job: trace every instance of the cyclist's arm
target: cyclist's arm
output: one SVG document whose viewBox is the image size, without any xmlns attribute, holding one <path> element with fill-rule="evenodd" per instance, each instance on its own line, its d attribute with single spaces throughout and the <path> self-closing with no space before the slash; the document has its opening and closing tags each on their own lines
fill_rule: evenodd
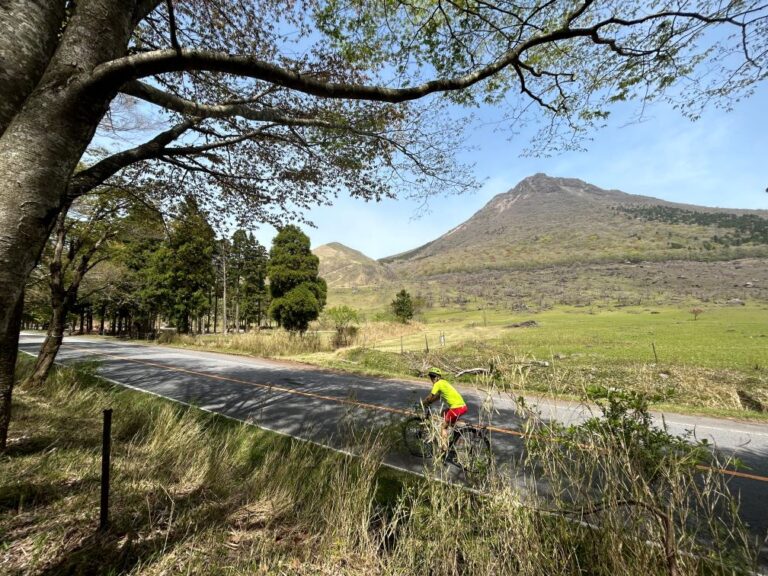
<svg viewBox="0 0 768 576">
<path fill-rule="evenodd" d="M 433 403 L 439 399 L 439 395 L 437 395 L 430 393 L 423 401 L 423 405 L 427 406 Z"/>
</svg>

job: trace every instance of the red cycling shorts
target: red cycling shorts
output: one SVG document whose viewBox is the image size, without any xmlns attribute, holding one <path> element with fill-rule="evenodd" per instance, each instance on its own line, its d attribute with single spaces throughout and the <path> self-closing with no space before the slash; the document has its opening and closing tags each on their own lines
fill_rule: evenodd
<svg viewBox="0 0 768 576">
<path fill-rule="evenodd" d="M 449 424 L 454 424 L 461 416 L 467 412 L 467 406 L 465 405 L 459 407 L 447 410 L 444 413 L 444 420 Z"/>
</svg>

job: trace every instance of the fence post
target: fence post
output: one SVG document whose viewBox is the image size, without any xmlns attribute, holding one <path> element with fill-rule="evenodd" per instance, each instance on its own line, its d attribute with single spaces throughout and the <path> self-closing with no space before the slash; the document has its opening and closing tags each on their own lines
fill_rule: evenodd
<svg viewBox="0 0 768 576">
<path fill-rule="evenodd" d="M 425 334 L 425 342 L 426 352 L 429 353 L 429 347 L 428 343 L 427 334 Z"/>
<path fill-rule="evenodd" d="M 100 523 L 98 528 L 102 531 L 107 530 L 109 522 L 109 500 L 110 476 L 111 429 L 112 409 L 104 409 L 103 414 L 102 460 L 101 481 Z"/>
</svg>

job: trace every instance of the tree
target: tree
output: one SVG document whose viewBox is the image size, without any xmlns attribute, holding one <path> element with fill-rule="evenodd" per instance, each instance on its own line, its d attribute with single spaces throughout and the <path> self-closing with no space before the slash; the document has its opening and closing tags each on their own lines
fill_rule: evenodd
<svg viewBox="0 0 768 576">
<path fill-rule="evenodd" d="M 284 222 L 312 204 L 329 201 L 340 189 L 367 200 L 414 191 L 463 190 L 472 183 L 452 165 L 449 134 L 433 127 L 442 114 L 437 98 L 421 106 L 403 104 L 434 94 L 450 93 L 454 103 L 499 102 L 516 93 L 521 95 L 508 118 L 513 128 L 523 111 L 538 107 L 545 117 L 544 145 L 563 133 L 565 147 L 605 120 L 610 102 L 637 97 L 644 100 L 680 93 L 695 105 L 745 95 L 765 76 L 767 7 L 759 2 L 700 0 L 682 10 L 676 0 L 648 3 L 619 0 L 531 3 L 467 3 L 322 1 L 303 6 L 288 0 L 4 0 L 0 5 L 0 53 L 9 54 L 0 71 L 0 435 L 0 450 L 5 447 L 25 285 L 62 208 L 118 174 L 159 184 L 166 199 L 173 194 L 174 183 L 185 180 L 204 208 L 227 206 L 243 219 Z M 120 131 L 116 113 L 121 105 L 140 100 L 157 107 L 169 125 L 149 140 L 122 150 L 102 153 L 90 145 L 99 126 Z M 700 106 L 682 108 L 694 116 Z M 83 159 L 88 168 L 75 172 Z"/>
<path fill-rule="evenodd" d="M 396 296 L 390 305 L 395 316 L 401 323 L 407 323 L 414 315 L 414 308 L 412 299 L 409 293 L 403 288 Z"/>
<path fill-rule="evenodd" d="M 240 329 L 241 312 L 247 332 L 250 323 L 255 320 L 258 326 L 266 309 L 266 269 L 268 258 L 266 249 L 258 243 L 252 233 L 248 234 L 243 229 L 237 229 L 232 237 L 231 248 L 229 259 L 229 281 L 232 288 L 230 293 L 234 302 L 236 331 Z"/>
<path fill-rule="evenodd" d="M 702 309 L 698 307 L 693 307 L 690 311 L 690 312 L 693 316 L 694 320 L 697 320 L 699 315 L 703 313 Z"/>
<path fill-rule="evenodd" d="M 243 270 L 243 283 L 241 289 L 243 300 L 243 312 L 246 322 L 246 330 L 248 330 L 251 323 L 255 323 L 258 328 L 266 315 L 269 305 L 269 297 L 266 285 L 268 258 L 268 251 L 255 238 L 253 234 L 249 234 L 246 244 L 245 259 Z"/>
<path fill-rule="evenodd" d="M 342 306 L 332 307 L 326 310 L 325 314 L 336 330 L 335 343 L 338 346 L 346 346 L 350 337 L 356 333 L 356 325 L 360 320 L 360 316 L 357 311 L 343 304 Z"/>
<path fill-rule="evenodd" d="M 108 258 L 108 243 L 118 234 L 130 202 L 117 191 L 106 189 L 98 195 L 80 200 L 60 213 L 56 224 L 48 262 L 48 279 L 51 315 L 48 324 L 48 331 L 37 357 L 33 370 L 27 379 L 30 384 L 39 385 L 46 379 L 61 346 L 68 315 L 78 303 L 80 287 L 86 275 L 96 266 Z"/>
<path fill-rule="evenodd" d="M 232 238 L 231 249 L 229 261 L 229 281 L 232 288 L 231 292 L 234 308 L 234 320 L 235 332 L 240 332 L 240 312 L 242 301 L 241 286 L 244 279 L 244 271 L 249 257 L 248 236 L 244 230 L 239 229 L 234 232 Z"/>
<path fill-rule="evenodd" d="M 281 326 L 290 331 L 306 332 L 309 322 L 317 319 L 325 304 L 327 289 L 325 281 L 318 276 L 319 260 L 311 251 L 309 238 L 296 226 L 288 225 L 281 229 L 274 238 L 267 269 L 269 280 L 269 288 L 272 300 L 269 311 L 272 318 Z"/>
<path fill-rule="evenodd" d="M 197 319 L 199 332 L 201 316 L 207 311 L 209 288 L 214 284 L 215 274 L 213 266 L 213 255 L 215 244 L 215 234 L 207 219 L 205 212 L 201 210 L 194 198 L 187 198 L 181 205 L 177 216 L 172 224 L 167 244 L 159 249 L 153 256 L 153 268 L 159 292 L 163 294 L 168 315 L 180 333 L 189 333 L 193 328 L 193 320 Z"/>
</svg>

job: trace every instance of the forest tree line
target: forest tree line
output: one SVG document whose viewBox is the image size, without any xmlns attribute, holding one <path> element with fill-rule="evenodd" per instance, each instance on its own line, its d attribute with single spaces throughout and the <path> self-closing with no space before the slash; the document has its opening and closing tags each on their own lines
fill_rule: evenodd
<svg viewBox="0 0 768 576">
<path fill-rule="evenodd" d="M 94 333 L 137 338 L 156 338 L 165 328 L 182 333 L 244 332 L 272 324 L 272 320 L 291 330 L 306 331 L 306 324 L 317 316 L 325 303 L 326 284 L 317 277 L 318 260 L 310 251 L 309 240 L 297 226 L 286 225 L 276 237 L 271 252 L 257 241 L 252 233 L 238 227 L 230 236 L 217 236 L 209 216 L 192 197 L 185 198 L 166 217 L 145 200 L 109 189 L 76 204 L 60 217 L 53 234 L 27 287 L 23 321 L 25 327 L 57 331 L 84 334 Z M 281 280 L 270 292 L 269 274 Z M 289 304 L 284 301 L 290 291 Z"/>
<path fill-rule="evenodd" d="M 744 244 L 768 244 L 768 219 L 755 214 L 737 214 L 725 212 L 702 212 L 661 205 L 649 206 L 618 206 L 617 210 L 633 218 L 649 221 L 656 221 L 671 224 L 697 225 L 711 227 L 715 227 L 728 230 L 722 234 L 713 234 L 709 241 L 713 243 L 725 246 L 740 246 Z"/>
</svg>

